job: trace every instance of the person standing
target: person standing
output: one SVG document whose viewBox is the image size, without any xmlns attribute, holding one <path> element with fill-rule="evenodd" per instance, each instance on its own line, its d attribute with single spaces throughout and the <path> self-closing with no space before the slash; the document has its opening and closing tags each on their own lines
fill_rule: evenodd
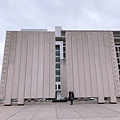
<svg viewBox="0 0 120 120">
<path fill-rule="evenodd" d="M 73 105 L 74 95 L 73 91 L 71 91 L 70 96 L 71 105 Z"/>
</svg>

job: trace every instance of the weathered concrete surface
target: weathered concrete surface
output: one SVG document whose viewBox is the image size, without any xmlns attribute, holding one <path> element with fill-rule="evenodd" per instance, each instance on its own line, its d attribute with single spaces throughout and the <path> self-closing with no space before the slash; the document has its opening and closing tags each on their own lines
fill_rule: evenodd
<svg viewBox="0 0 120 120">
<path fill-rule="evenodd" d="M 120 103 L 116 104 L 97 104 L 97 102 L 91 101 L 87 102 L 89 101 L 80 102 L 82 101 L 76 102 L 78 101 L 74 102 L 74 105 L 70 105 L 70 103 L 69 102 L 65 103 L 59 103 L 45 102 L 37 103 L 39 102 L 33 103 L 27 103 L 23 106 L 17 106 L 17 104 L 10 106 L 5 106 L 2 104 L 0 104 L 0 120 L 120 120 Z"/>
</svg>

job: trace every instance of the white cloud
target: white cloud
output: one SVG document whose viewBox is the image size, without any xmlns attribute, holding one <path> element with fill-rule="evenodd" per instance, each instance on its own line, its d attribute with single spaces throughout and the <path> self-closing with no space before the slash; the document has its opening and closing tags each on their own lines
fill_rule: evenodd
<svg viewBox="0 0 120 120">
<path fill-rule="evenodd" d="M 66 1 L 60 0 L 48 0 L 48 1 L 53 3 L 55 5 L 60 7 L 61 5 L 62 7 L 62 3 Z"/>
<path fill-rule="evenodd" d="M 56 0 L 0 0 L 0 66 L 1 68 L 3 54 L 4 42 L 5 34 L 6 30 L 19 30 L 22 28 L 29 28 L 27 29 L 33 28 L 35 29 L 46 28 L 50 30 L 54 30 L 55 25 L 59 25 L 63 26 L 63 29 L 120 29 L 120 8 L 119 10 L 120 1 L 118 0 L 111 1 L 107 0 Z"/>
</svg>

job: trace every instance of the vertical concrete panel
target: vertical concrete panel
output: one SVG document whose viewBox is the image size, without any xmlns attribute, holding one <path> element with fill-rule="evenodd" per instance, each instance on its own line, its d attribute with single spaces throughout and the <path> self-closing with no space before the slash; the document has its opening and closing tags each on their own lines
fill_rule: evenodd
<svg viewBox="0 0 120 120">
<path fill-rule="evenodd" d="M 94 32 L 93 35 L 94 48 L 95 52 L 95 58 L 96 72 L 97 80 L 98 94 L 98 103 L 104 103 L 104 96 L 103 85 L 102 78 L 101 67 L 100 56 L 99 47 L 98 40 L 98 36 L 97 32 Z"/>
<path fill-rule="evenodd" d="M 49 65 L 50 65 L 49 69 L 50 75 L 50 96 L 48 97 L 53 98 L 55 98 L 55 33 L 50 33 L 50 37 L 49 42 L 50 40 L 50 46 L 49 51 L 50 61 Z"/>
<path fill-rule="evenodd" d="M 43 79 L 44 79 L 43 73 L 44 67 L 44 54 L 45 56 L 44 49 L 45 44 L 44 46 L 45 40 L 44 35 L 45 33 L 44 32 L 40 32 L 39 35 L 39 42 L 38 40 L 39 44 L 38 42 L 39 46 L 38 54 L 39 52 L 38 57 L 38 80 L 37 93 L 37 98 L 43 98 L 43 90 L 44 86 L 43 81 L 44 83 Z"/>
<path fill-rule="evenodd" d="M 6 38 L 4 50 L 4 54 L 2 67 L 1 76 L 1 81 L 0 92 L 1 90 L 0 95 L 0 99 L 4 99 L 5 98 L 6 88 L 7 79 L 8 69 L 9 62 L 10 48 L 11 34 L 11 32 L 7 31 L 6 34 Z"/>
<path fill-rule="evenodd" d="M 120 86 L 119 75 L 119 71 L 118 66 L 116 53 L 115 46 L 114 37 L 113 32 L 109 32 L 110 43 L 111 49 L 112 65 L 114 77 L 114 80 L 116 93 L 116 97 L 120 96 Z"/>
<path fill-rule="evenodd" d="M 82 32 L 83 46 L 83 50 L 84 54 L 83 52 L 84 56 L 83 54 L 84 60 L 85 76 L 86 86 L 86 95 L 87 97 L 91 97 L 92 96 L 91 87 L 90 73 L 89 60 L 88 46 L 88 41 L 87 32 Z"/>
<path fill-rule="evenodd" d="M 115 88 L 114 85 L 114 79 L 112 66 L 112 62 L 111 49 L 110 42 L 111 42 L 109 37 L 109 33 L 107 32 L 102 33 L 104 34 L 104 41 L 105 45 L 106 59 L 107 69 L 108 73 L 108 77 L 110 90 L 110 100 L 111 104 L 112 102 L 116 102 Z"/>
<path fill-rule="evenodd" d="M 105 50 L 103 40 L 103 36 L 102 32 L 98 32 L 98 39 L 99 43 L 100 55 L 101 65 L 102 73 L 103 87 L 104 93 L 104 97 L 110 97 L 109 86 L 108 76 L 107 72 L 106 59 Z"/>
<path fill-rule="evenodd" d="M 14 67 L 14 62 L 16 47 L 16 36 L 17 36 L 16 32 L 12 32 L 11 35 L 12 33 L 11 38 L 10 54 L 9 61 L 8 70 L 7 83 L 6 88 L 5 103 L 3 104 L 7 105 L 10 105 L 11 104 L 12 92 L 12 85 L 13 81 Z"/>
<path fill-rule="evenodd" d="M 119 95 L 120 97 L 120 87 L 119 74 L 118 70 L 117 59 L 116 54 L 112 54 L 115 53 L 116 49 L 115 51 L 115 46 L 113 32 L 108 32 L 109 40 L 109 45 L 111 50 L 110 54 L 111 56 L 112 68 L 113 76 L 113 80 L 111 80 L 111 85 L 110 83 L 111 90 L 109 91 L 113 94 L 111 94 L 110 102 L 112 103 L 116 103 L 117 102 L 116 97 L 117 96 L 118 96 Z M 116 93 L 116 88 L 119 92 L 118 93 L 118 95 Z"/>
<path fill-rule="evenodd" d="M 22 49 L 21 56 L 20 71 L 19 83 L 18 94 L 18 100 L 17 104 L 20 105 L 20 104 L 24 104 L 24 95 L 25 89 L 24 90 L 25 86 L 26 71 L 26 65 L 27 51 L 27 46 L 28 36 L 28 32 L 22 32 L 23 36 L 22 43 Z"/>
<path fill-rule="evenodd" d="M 17 32 L 17 36 L 16 47 L 15 62 L 14 71 L 13 80 L 12 93 L 12 98 L 17 98 L 18 96 L 18 87 L 19 79 L 20 65 L 21 52 L 22 44 L 22 32 Z"/>
<path fill-rule="evenodd" d="M 81 32 L 77 32 L 77 41 L 78 55 L 78 65 L 79 69 L 78 67 L 79 71 L 79 88 L 80 86 L 79 91 L 81 92 L 79 92 L 81 97 L 86 97 L 86 91 L 85 82 L 85 78 L 84 74 L 85 76 L 84 70 L 84 66 L 83 53 L 83 41 Z"/>
<path fill-rule="evenodd" d="M 66 77 L 67 79 L 66 72 L 66 60 L 64 59 L 62 59 L 60 65 L 61 76 L 60 74 L 61 82 L 61 96 L 63 97 L 67 97 L 67 82 Z"/>
<path fill-rule="evenodd" d="M 72 68 L 72 50 L 71 45 L 72 47 L 71 43 L 72 45 L 71 40 L 71 32 L 66 32 L 66 60 L 67 74 L 67 83 L 68 87 L 67 85 L 68 89 L 68 93 L 69 91 L 73 91 L 73 81 Z"/>
<path fill-rule="evenodd" d="M 38 43 L 39 33 L 38 32 L 34 32 L 34 42 L 33 46 L 34 44 L 33 51 L 33 58 L 32 71 L 32 78 L 31 91 L 31 98 L 37 98 L 37 89 L 38 75 Z"/>
<path fill-rule="evenodd" d="M 92 96 L 90 97 L 98 97 L 97 85 L 96 76 L 95 60 L 95 54 L 94 53 L 95 49 L 94 51 L 93 37 L 93 32 L 89 32 L 87 33 L 88 35 L 88 43 L 89 55 L 90 69 L 91 84 L 92 92 Z"/>
<path fill-rule="evenodd" d="M 27 54 L 26 70 L 26 75 L 25 88 L 25 96 L 23 97 L 27 98 L 31 98 L 31 88 L 32 74 L 32 68 L 33 54 L 33 41 L 34 43 L 33 38 L 33 32 L 28 32 L 29 36 L 28 34 L 28 41 Z"/>
<path fill-rule="evenodd" d="M 72 65 L 73 70 L 72 68 L 73 72 L 73 77 L 74 85 L 73 83 L 74 87 L 74 90 L 73 90 L 75 97 L 79 97 L 79 85 L 78 72 L 78 53 L 77 48 L 78 50 L 77 46 L 77 42 L 76 38 L 77 40 L 77 36 L 76 32 L 72 32 L 72 55 L 73 65 L 72 63 L 73 67 Z"/>
<path fill-rule="evenodd" d="M 47 98 L 49 98 L 49 83 L 50 85 L 49 80 L 50 79 L 49 72 L 49 43 L 50 45 L 49 37 L 49 33 L 46 32 L 45 35 L 45 48 L 44 61 L 44 96 L 42 97 Z"/>
</svg>

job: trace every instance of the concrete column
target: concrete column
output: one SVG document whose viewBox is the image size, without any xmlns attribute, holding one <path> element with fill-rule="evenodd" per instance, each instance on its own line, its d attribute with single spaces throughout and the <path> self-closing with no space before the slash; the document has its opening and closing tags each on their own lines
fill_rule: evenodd
<svg viewBox="0 0 120 120">
<path fill-rule="evenodd" d="M 109 43 L 110 43 L 110 49 L 111 49 L 111 58 L 112 58 L 112 69 L 113 69 L 113 75 L 114 75 L 114 86 L 115 86 L 115 93 L 117 93 L 115 94 L 117 98 L 118 96 L 120 96 L 120 81 L 119 81 L 119 69 L 118 69 L 117 56 L 116 57 L 115 42 L 114 42 L 114 36 L 113 36 L 113 32 L 109 32 L 108 34 L 109 34 L 109 39 L 110 39 L 110 42 Z M 111 99 L 110 99 L 111 100 Z M 110 102 L 111 102 L 111 101 Z"/>
<path fill-rule="evenodd" d="M 39 33 L 38 32 L 34 32 L 34 38 L 33 42 L 34 40 L 33 47 L 33 57 L 32 70 L 32 78 L 31 91 L 31 98 L 37 98 L 37 90 L 38 76 L 38 44 L 39 46 L 38 42 L 39 38 Z"/>
<path fill-rule="evenodd" d="M 90 73 L 90 66 L 89 59 L 88 46 L 88 39 L 87 32 L 82 32 L 83 44 L 83 55 L 84 63 L 85 77 L 86 91 L 86 96 L 88 97 L 92 96 L 91 86 Z"/>
<path fill-rule="evenodd" d="M 106 59 L 107 57 L 106 61 L 108 74 L 109 85 L 110 89 L 110 102 L 112 103 L 116 103 L 116 97 L 115 93 L 114 78 L 113 73 L 112 62 L 111 49 L 110 42 L 109 33 L 107 32 L 102 33 L 104 34 L 105 49 L 106 55 Z"/>
<path fill-rule="evenodd" d="M 45 49 L 44 60 L 44 96 L 42 97 L 47 98 L 49 98 L 49 93 L 50 87 L 49 89 L 50 80 L 49 67 L 50 67 L 49 64 L 49 57 L 50 59 L 49 55 L 49 51 L 50 43 L 49 39 L 50 35 L 49 37 L 50 34 L 49 33 L 45 33 L 45 46 L 44 51 Z"/>
<path fill-rule="evenodd" d="M 14 63 L 15 59 L 14 61 L 16 49 L 16 36 L 17 36 L 16 32 L 12 32 L 11 39 L 10 52 L 9 61 L 8 70 L 7 81 L 6 88 L 5 101 L 4 105 L 11 105 L 12 91 L 13 78 L 14 72 Z"/>
<path fill-rule="evenodd" d="M 12 32 L 7 31 L 6 34 L 6 39 L 5 43 L 4 52 L 3 62 L 1 74 L 1 80 L 0 93 L 0 99 L 4 99 L 5 98 L 6 88 L 7 80 L 8 68 L 9 62 L 10 48 L 10 47 L 11 33 Z"/>
<path fill-rule="evenodd" d="M 75 97 L 79 97 L 79 82 L 78 73 L 79 75 L 78 66 L 78 52 L 77 39 L 76 32 L 72 32 L 72 43 L 71 41 L 72 45 L 72 68 L 73 72 L 72 70 L 73 74 L 73 78 L 74 84 L 73 83 L 74 87 L 74 90 L 73 90 Z"/>
<path fill-rule="evenodd" d="M 72 68 L 73 70 L 72 65 L 72 50 L 71 46 L 72 48 L 71 37 L 71 32 L 66 32 L 66 59 L 67 73 L 67 83 L 68 87 L 66 88 L 68 88 L 67 92 L 69 93 L 69 91 L 73 91 L 74 90 L 73 85 L 73 77 Z"/>
<path fill-rule="evenodd" d="M 21 58 L 20 60 L 21 56 L 22 42 L 22 33 L 21 32 L 17 32 L 17 36 L 16 47 L 15 59 L 15 63 L 13 64 L 15 64 L 14 69 L 13 81 L 12 90 L 12 98 L 16 98 L 14 99 L 18 98 L 18 88 L 19 80 L 19 76 L 20 72 L 19 74 L 20 68 L 20 62 Z"/>
<path fill-rule="evenodd" d="M 96 72 L 97 81 L 98 93 L 98 103 L 104 103 L 104 95 L 103 86 L 102 77 L 101 68 L 100 55 L 99 49 L 98 36 L 98 32 L 94 32 L 93 35 L 94 48 L 95 52 L 94 50 L 95 54 L 95 58 Z"/>
<path fill-rule="evenodd" d="M 50 96 L 48 97 L 53 98 L 55 98 L 55 33 L 52 33 L 51 31 L 50 36 L 50 44 L 49 53 L 50 57 L 49 61 L 50 59 L 49 63 L 51 64 L 49 64 L 50 66 L 49 70 L 50 74 Z"/>
<path fill-rule="evenodd" d="M 26 78 L 25 83 L 25 93 L 24 97 L 27 98 L 31 98 L 31 86 L 32 82 L 31 84 L 32 80 L 32 70 L 33 56 L 33 43 L 34 43 L 33 39 L 34 35 L 33 37 L 33 32 L 28 32 L 29 36 L 28 34 L 28 45 L 27 50 L 27 54 L 26 58 L 27 56 L 26 65 L 26 76 L 25 80 Z"/>
<path fill-rule="evenodd" d="M 101 67 L 102 77 L 103 85 L 104 97 L 110 97 L 110 92 L 109 89 L 110 91 L 109 85 L 108 76 L 107 67 L 106 60 L 106 56 L 105 51 L 103 38 L 103 34 L 102 33 L 104 32 L 98 32 L 98 39 L 99 45 L 100 55 Z"/>
<path fill-rule="evenodd" d="M 43 85 L 44 81 L 44 54 L 45 56 L 44 50 L 45 44 L 44 46 L 45 40 L 45 33 L 44 32 L 40 32 L 39 35 L 39 39 L 38 43 L 39 41 L 38 45 L 39 43 L 38 57 L 38 79 L 37 94 L 37 98 L 43 98 L 43 94 L 44 84 Z"/>
<path fill-rule="evenodd" d="M 82 32 L 77 32 L 77 38 L 78 52 L 78 62 L 79 76 L 79 88 L 80 86 L 79 91 L 81 92 L 79 92 L 81 97 L 86 97 L 86 90 L 85 77 L 84 69 L 84 65 L 83 52 L 84 54 L 83 50 L 84 48 L 83 47 L 83 43 Z"/>
<path fill-rule="evenodd" d="M 26 71 L 26 66 L 27 52 L 27 46 L 28 36 L 28 32 L 22 32 L 23 37 L 22 42 L 22 49 L 21 56 L 20 71 L 19 85 L 18 92 L 18 103 L 16 104 L 20 105 L 23 105 L 24 103 L 24 99 L 25 85 Z"/>
<path fill-rule="evenodd" d="M 94 50 L 95 52 L 93 41 L 93 32 L 87 32 L 88 38 L 88 44 L 89 56 L 90 70 L 91 83 L 92 95 L 91 97 L 98 97 L 97 84 L 96 78 L 97 80 L 96 75 L 95 61 L 95 57 Z"/>
</svg>

